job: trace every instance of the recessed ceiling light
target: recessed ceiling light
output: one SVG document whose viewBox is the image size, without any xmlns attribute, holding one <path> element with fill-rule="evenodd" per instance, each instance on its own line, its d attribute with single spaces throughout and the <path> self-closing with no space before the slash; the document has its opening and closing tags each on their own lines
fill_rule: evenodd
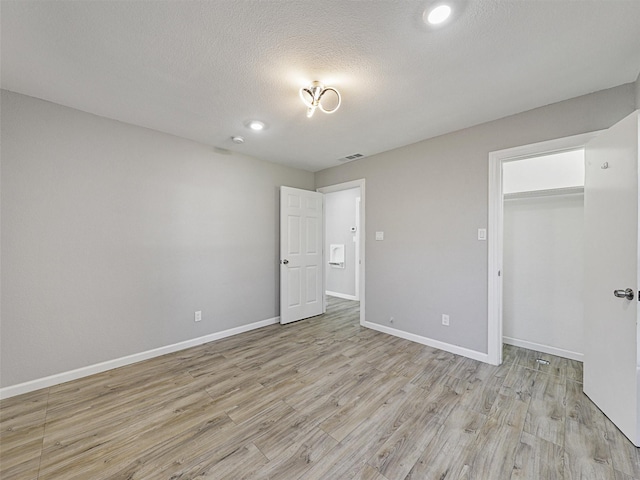
<svg viewBox="0 0 640 480">
<path fill-rule="evenodd" d="M 241 144 L 244 143 L 245 139 L 241 136 L 233 136 L 232 139 L 233 142 L 237 144 Z"/>
<path fill-rule="evenodd" d="M 446 21 L 449 17 L 451 13 L 451 7 L 447 5 L 440 5 L 428 11 L 425 11 L 424 17 L 428 23 L 432 25 L 437 25 L 442 23 Z"/>
<path fill-rule="evenodd" d="M 255 120 L 248 122 L 248 127 L 255 131 L 260 131 L 264 129 L 265 128 L 265 124 L 263 122 Z"/>
</svg>

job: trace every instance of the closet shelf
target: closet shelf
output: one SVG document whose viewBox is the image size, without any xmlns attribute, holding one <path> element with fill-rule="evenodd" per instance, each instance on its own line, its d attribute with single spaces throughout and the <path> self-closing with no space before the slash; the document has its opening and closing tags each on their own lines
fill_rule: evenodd
<svg viewBox="0 0 640 480">
<path fill-rule="evenodd" d="M 531 191 L 517 192 L 504 194 L 504 200 L 520 199 L 525 198 L 532 198 L 552 196 L 569 195 L 580 195 L 584 194 L 584 186 L 578 186 L 576 187 L 568 187 L 553 189 Z"/>
</svg>

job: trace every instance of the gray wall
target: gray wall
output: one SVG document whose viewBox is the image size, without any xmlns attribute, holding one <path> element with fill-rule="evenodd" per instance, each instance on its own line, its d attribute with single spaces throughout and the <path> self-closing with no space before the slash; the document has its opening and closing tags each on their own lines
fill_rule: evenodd
<svg viewBox="0 0 640 480">
<path fill-rule="evenodd" d="M 4 387 L 278 316 L 278 185 L 312 189 L 315 175 L 241 156 L 216 153 L 212 148 L 165 134 L 102 118 L 3 90 L 1 98 L 2 117 L 1 236 L 0 386 Z M 487 156 L 490 151 L 606 128 L 634 110 L 640 91 L 636 82 L 438 137 L 317 173 L 314 184 L 318 187 L 367 178 L 367 320 L 385 325 L 393 315 L 395 328 L 486 353 L 487 321 L 487 244 L 476 240 L 477 230 L 487 223 Z M 440 325 L 441 313 L 451 315 L 451 327 Z M 374 242 L 374 231 L 385 230 L 385 241 Z M 203 322 L 193 322 L 194 310 L 203 310 Z"/>
<path fill-rule="evenodd" d="M 504 203 L 503 270 L 503 335 L 510 338 L 576 353 L 583 353 L 583 264 L 584 196 L 579 194 L 508 199 Z"/>
<path fill-rule="evenodd" d="M 1 237 L 1 386 L 8 386 L 279 316 L 278 247 L 278 185 L 313 189 L 313 174 L 240 156 L 219 154 L 210 147 L 151 130 L 114 121 L 3 90 L 1 98 L 2 116 Z M 202 310 L 203 321 L 194 323 L 194 310 Z"/>
<path fill-rule="evenodd" d="M 637 79 L 636 78 L 635 87 L 635 91 L 636 99 L 635 104 L 637 109 L 640 109 L 640 73 Z"/>
<path fill-rule="evenodd" d="M 487 227 L 488 155 L 491 151 L 607 128 L 635 109 L 635 88 L 632 83 L 547 106 L 424 141 L 316 173 L 316 188 L 362 178 L 366 178 L 366 321 L 387 325 L 390 317 L 395 317 L 394 328 L 481 352 L 487 352 L 487 242 L 477 240 L 477 228 Z M 442 313 L 450 314 L 450 327 L 441 326 Z M 385 231 L 385 241 L 374 241 L 375 231 Z"/>
<path fill-rule="evenodd" d="M 356 252 L 356 244 L 353 240 L 357 235 L 349 230 L 356 225 L 356 198 L 360 197 L 360 188 L 354 188 L 325 194 L 325 215 L 326 221 L 325 244 L 325 252 L 329 252 L 329 245 L 334 244 L 345 244 L 345 256 L 344 269 L 329 265 L 329 255 L 326 256 L 326 290 L 332 292 L 350 296 L 356 296 L 355 282 L 356 272 L 355 256 Z"/>
</svg>

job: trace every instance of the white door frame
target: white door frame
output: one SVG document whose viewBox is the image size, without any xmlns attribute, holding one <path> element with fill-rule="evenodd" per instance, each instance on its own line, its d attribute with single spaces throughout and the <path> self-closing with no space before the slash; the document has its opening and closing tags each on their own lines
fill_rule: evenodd
<svg viewBox="0 0 640 480">
<path fill-rule="evenodd" d="M 587 142 L 598 135 L 601 131 L 597 131 L 501 150 L 489 153 L 488 208 L 488 362 L 494 365 L 500 365 L 502 361 L 503 325 L 502 311 L 503 301 L 502 267 L 503 261 L 503 200 L 502 165 L 506 162 L 583 148 Z"/>
<path fill-rule="evenodd" d="M 356 230 L 355 234 L 356 240 L 355 253 L 356 265 L 360 265 L 362 263 L 360 253 L 360 249 L 361 233 L 360 229 L 361 227 L 360 222 L 361 218 L 360 214 L 361 208 L 361 197 L 357 197 L 355 202 L 356 204 L 356 224 L 355 222 Z M 360 268 L 355 268 L 355 292 L 356 300 L 360 302 Z"/>
<path fill-rule="evenodd" d="M 360 188 L 359 232 L 358 239 L 360 262 L 359 269 L 356 270 L 357 276 L 356 288 L 358 297 L 360 302 L 360 325 L 364 326 L 365 318 L 365 241 L 366 235 L 363 233 L 366 232 L 365 223 L 365 178 L 328 186 L 317 188 L 317 191 L 324 194 L 356 188 Z M 323 211 L 323 231 L 326 231 L 326 208 Z M 326 291 L 326 285 L 323 285 L 323 291 Z M 326 274 L 323 281 L 326 282 Z M 323 307 L 326 312 L 326 305 Z"/>
</svg>

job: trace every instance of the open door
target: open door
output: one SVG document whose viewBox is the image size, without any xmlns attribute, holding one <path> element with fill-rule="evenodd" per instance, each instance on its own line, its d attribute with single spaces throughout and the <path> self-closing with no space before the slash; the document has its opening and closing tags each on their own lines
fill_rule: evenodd
<svg viewBox="0 0 640 480">
<path fill-rule="evenodd" d="M 284 324 L 321 314 L 324 308 L 323 283 L 323 197 L 321 193 L 282 186 L 280 192 L 280 323 Z"/>
<path fill-rule="evenodd" d="M 585 154 L 585 278 L 584 301 L 585 319 L 584 392 L 636 446 L 640 446 L 640 401 L 638 390 L 640 385 L 638 347 L 638 274 L 639 270 L 638 243 L 638 159 L 639 116 L 637 111 L 587 143 Z"/>
</svg>

